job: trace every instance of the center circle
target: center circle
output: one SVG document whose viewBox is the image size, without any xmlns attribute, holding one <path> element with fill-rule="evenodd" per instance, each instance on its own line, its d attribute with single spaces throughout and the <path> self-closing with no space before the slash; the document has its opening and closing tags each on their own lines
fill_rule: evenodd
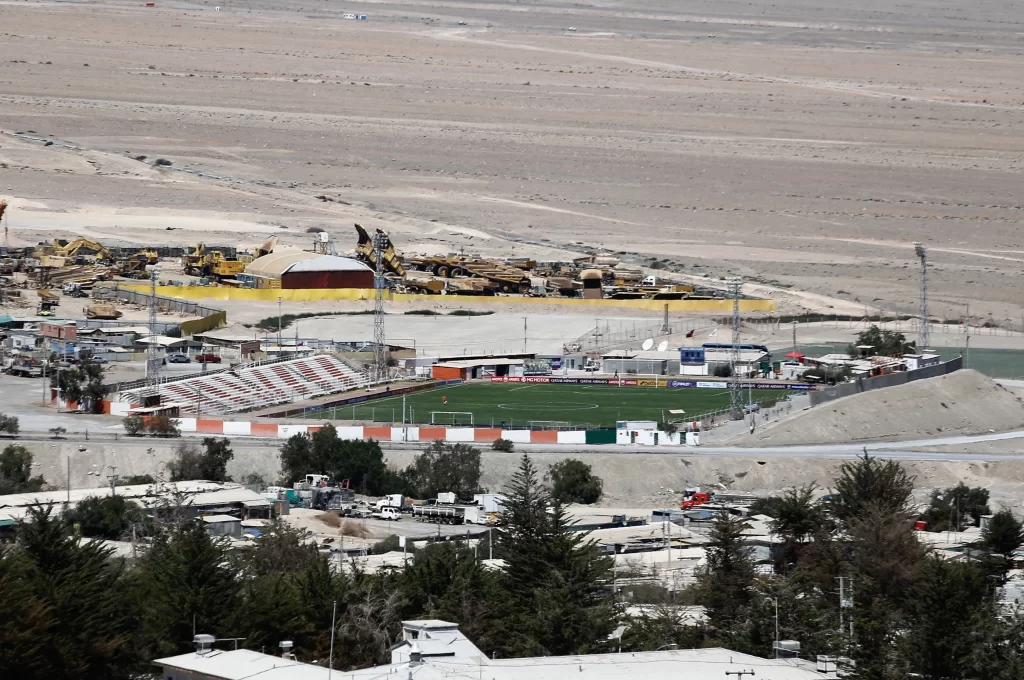
<svg viewBox="0 0 1024 680">
<path fill-rule="evenodd" d="M 497 408 L 507 410 L 532 410 L 539 407 L 546 408 L 558 409 L 562 411 L 576 411 L 593 410 L 601 408 L 598 404 L 590 404 L 566 402 L 532 402 L 529 404 L 497 404 Z"/>
</svg>

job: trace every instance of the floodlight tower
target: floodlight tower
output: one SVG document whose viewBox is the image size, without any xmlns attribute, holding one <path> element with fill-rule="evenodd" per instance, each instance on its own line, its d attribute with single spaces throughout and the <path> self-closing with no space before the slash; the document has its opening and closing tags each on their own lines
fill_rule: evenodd
<svg viewBox="0 0 1024 680">
<path fill-rule="evenodd" d="M 159 346 L 156 342 L 157 334 L 157 301 L 156 290 L 160 272 L 160 266 L 156 265 L 151 268 L 150 277 L 149 324 L 150 339 L 148 344 L 147 353 L 146 381 L 153 386 L 159 383 L 159 376 L 162 360 L 158 353 Z"/>
<path fill-rule="evenodd" d="M 929 322 L 928 307 L 927 284 L 927 250 L 925 245 L 920 242 L 914 242 L 915 252 L 921 263 L 920 313 L 919 329 L 918 350 L 920 352 L 926 349 L 929 345 Z"/>
<path fill-rule="evenodd" d="M 388 240 L 386 233 L 378 231 L 374 238 L 374 253 L 375 275 L 374 279 L 375 295 L 374 322 L 374 372 L 373 379 L 377 381 L 384 380 L 387 374 L 386 343 L 384 321 L 384 290 L 386 286 L 386 281 L 384 275 L 384 253 Z"/>
<path fill-rule="evenodd" d="M 733 301 L 732 338 L 732 346 L 730 356 L 730 407 L 733 419 L 742 419 L 744 413 L 742 392 L 738 374 L 739 365 L 741 361 L 740 348 L 740 315 L 739 304 L 742 287 L 742 279 L 738 277 L 730 277 L 727 281 L 727 290 Z"/>
</svg>

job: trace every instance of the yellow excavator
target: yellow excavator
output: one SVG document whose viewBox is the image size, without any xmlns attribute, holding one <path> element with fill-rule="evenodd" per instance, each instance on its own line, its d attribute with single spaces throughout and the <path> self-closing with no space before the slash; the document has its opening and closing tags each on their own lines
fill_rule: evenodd
<svg viewBox="0 0 1024 680">
<path fill-rule="evenodd" d="M 87 253 L 95 257 L 96 262 L 110 262 L 112 258 L 109 250 L 101 244 L 93 240 L 82 238 L 78 238 L 70 242 L 66 242 L 55 239 L 52 244 L 46 244 L 36 249 L 35 256 L 43 267 L 54 267 L 59 268 L 69 264 L 83 264 Z"/>
</svg>

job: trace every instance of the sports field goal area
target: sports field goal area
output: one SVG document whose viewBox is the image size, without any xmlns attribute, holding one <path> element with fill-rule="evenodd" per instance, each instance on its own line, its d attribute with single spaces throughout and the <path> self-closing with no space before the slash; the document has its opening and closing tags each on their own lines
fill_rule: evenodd
<svg viewBox="0 0 1024 680">
<path fill-rule="evenodd" d="M 730 407 L 729 389 L 648 387 L 609 385 L 485 383 L 481 382 L 435 388 L 405 395 L 405 422 L 414 425 L 551 429 L 574 427 L 615 427 L 617 421 L 688 421 L 720 413 Z M 403 397 L 398 395 L 351 405 L 328 408 L 306 414 L 309 419 L 388 423 L 402 423 Z M 764 408 L 771 408 L 789 392 L 784 389 L 754 389 L 749 392 L 750 400 Z M 749 398 L 745 388 L 744 399 Z"/>
<path fill-rule="evenodd" d="M 430 425 L 474 425 L 474 413 L 467 411 L 431 411 Z"/>
</svg>

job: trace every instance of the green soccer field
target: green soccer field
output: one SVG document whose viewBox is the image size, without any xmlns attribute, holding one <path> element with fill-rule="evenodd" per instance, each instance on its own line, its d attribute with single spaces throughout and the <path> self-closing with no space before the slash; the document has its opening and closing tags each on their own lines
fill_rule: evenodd
<svg viewBox="0 0 1024 680">
<path fill-rule="evenodd" d="M 617 420 L 691 420 L 708 413 L 728 409 L 730 401 L 728 390 L 702 388 L 628 387 L 599 385 L 470 383 L 406 394 L 407 423 L 432 424 L 443 425 L 470 425 L 470 412 L 473 425 L 480 427 L 520 426 L 565 424 L 613 427 Z M 327 420 L 354 420 L 384 422 L 402 422 L 402 398 L 398 396 L 351 406 L 342 406 L 308 414 L 308 418 Z M 787 390 L 753 390 L 751 396 L 754 402 L 777 399 L 785 395 Z M 686 415 L 672 415 L 669 410 L 684 410 Z"/>
</svg>

